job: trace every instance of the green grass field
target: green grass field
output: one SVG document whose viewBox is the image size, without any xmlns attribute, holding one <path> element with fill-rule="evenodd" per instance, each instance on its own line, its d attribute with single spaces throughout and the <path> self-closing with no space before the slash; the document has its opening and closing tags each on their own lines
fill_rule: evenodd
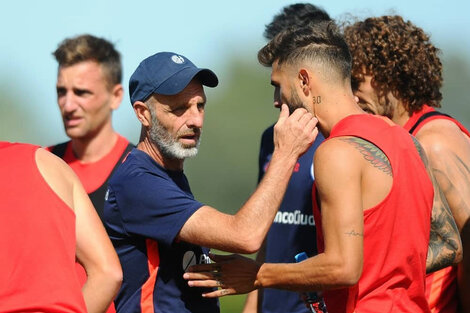
<svg viewBox="0 0 470 313">
<path fill-rule="evenodd" d="M 234 296 L 227 296 L 220 299 L 221 313 L 240 313 L 242 310 L 245 301 L 246 295 L 238 295 Z"/>
</svg>

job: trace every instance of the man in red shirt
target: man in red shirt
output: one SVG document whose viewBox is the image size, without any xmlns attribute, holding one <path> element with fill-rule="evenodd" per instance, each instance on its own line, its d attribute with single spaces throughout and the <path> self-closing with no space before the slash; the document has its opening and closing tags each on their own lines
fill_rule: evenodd
<svg viewBox="0 0 470 313">
<path fill-rule="evenodd" d="M 61 159 L 37 146 L 4 142 L 0 142 L 0 188 L 2 192 L 0 203 L 0 312 L 32 312 L 103 313 L 109 305 L 118 290 L 122 280 L 122 271 L 115 251 L 89 199 L 76 175 Z M 84 266 L 89 275 L 83 287 L 76 278 L 75 259 Z"/>
<path fill-rule="evenodd" d="M 114 130 L 112 126 L 112 112 L 118 108 L 122 100 L 123 88 L 121 84 L 122 74 L 122 68 L 119 53 L 109 41 L 90 35 L 81 35 L 76 37 L 64 39 L 53 54 L 59 64 L 56 88 L 58 105 L 62 116 L 65 131 L 70 141 L 47 148 L 53 153 L 62 158 L 74 171 L 80 179 L 98 214 L 101 219 L 108 179 L 114 170 L 122 161 L 132 146 L 128 141 Z M 78 265 L 77 270 L 83 284 L 86 280 L 86 272 Z M 114 312 L 113 305 L 108 312 Z"/>
<path fill-rule="evenodd" d="M 297 264 L 259 264 L 252 260 L 238 256 L 215 256 L 216 264 L 193 266 L 185 276 L 191 286 L 220 286 L 219 290 L 205 294 L 206 298 L 247 292 L 260 287 L 306 291 L 323 290 L 328 312 L 429 312 L 424 293 L 426 269 L 433 270 L 461 259 L 461 242 L 449 210 L 424 164 L 426 159 L 419 144 L 405 131 L 386 118 L 368 115 L 356 103 L 350 84 L 351 57 L 346 42 L 333 22 L 323 22 L 310 27 L 285 30 L 258 52 L 258 59 L 263 65 L 272 66 L 271 83 L 275 88 L 275 102 L 287 103 L 291 110 L 303 106 L 317 117 L 320 130 L 327 140 L 317 149 L 314 158 L 316 183 L 313 192 L 318 239 L 319 254 Z M 430 233 L 434 244 L 441 245 L 441 254 L 427 256 Z"/>
<path fill-rule="evenodd" d="M 442 83 L 442 66 L 438 56 L 439 50 L 432 44 L 428 35 L 420 28 L 398 16 L 384 16 L 375 18 L 368 18 L 345 28 L 345 36 L 353 56 L 352 78 L 355 89 L 355 94 L 359 99 L 359 105 L 372 113 L 386 116 L 416 137 L 425 151 L 436 179 L 444 194 L 460 232 L 464 234 L 464 227 L 470 228 L 469 220 L 470 216 L 470 133 L 456 120 L 435 110 L 440 104 L 442 97 L 440 90 Z M 457 311 L 457 266 L 445 268 L 427 276 L 426 287 L 426 294 L 432 312 L 453 313 Z M 465 307 L 465 312 L 470 312 L 470 258 L 466 257 L 469 252 L 464 252 L 464 260 L 461 265 L 462 269 L 466 268 L 466 276 L 462 275 L 460 288 L 462 303 Z M 462 243 L 469 242 L 470 238 L 461 237 Z M 440 247 L 435 247 L 437 254 Z"/>
<path fill-rule="evenodd" d="M 65 39 L 53 53 L 59 65 L 56 89 L 59 108 L 63 119 L 65 132 L 71 140 L 49 148 L 52 152 L 65 160 L 77 174 L 90 197 L 101 218 L 107 184 L 106 183 L 116 165 L 120 164 L 127 151 L 130 151 L 131 146 L 128 141 L 114 130 L 112 124 L 112 112 L 118 108 L 122 100 L 123 88 L 121 84 L 122 72 L 119 52 L 107 40 L 89 35 L 82 35 Z"/>
</svg>

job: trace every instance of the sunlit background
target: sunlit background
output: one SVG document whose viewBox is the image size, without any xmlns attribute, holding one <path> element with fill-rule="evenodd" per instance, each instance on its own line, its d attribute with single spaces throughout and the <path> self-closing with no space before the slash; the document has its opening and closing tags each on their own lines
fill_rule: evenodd
<svg viewBox="0 0 470 313">
<path fill-rule="evenodd" d="M 66 140 L 56 102 L 55 88 L 57 65 L 51 54 L 63 38 L 85 33 L 103 37 L 114 43 L 122 55 L 126 93 L 123 103 L 113 116 L 115 129 L 136 144 L 140 129 L 128 99 L 127 86 L 129 77 L 142 59 L 159 51 L 172 51 L 185 55 L 199 66 L 211 68 L 219 75 L 219 88 L 207 89 L 208 101 L 203 138 L 199 155 L 194 159 L 187 161 L 185 170 L 196 198 L 225 212 L 234 212 L 240 207 L 255 187 L 257 172 L 257 159 L 260 135 L 265 128 L 275 121 L 277 114 L 272 105 L 272 89 L 269 83 L 269 70 L 260 66 L 256 60 L 256 54 L 265 42 L 262 35 L 265 26 L 282 7 L 296 2 L 276 0 L 246 1 L 138 1 L 106 0 L 58 1 L 34 1 L 16 0 L 2 3 L 0 18 L 1 39 L 0 44 L 0 140 L 29 142 L 47 146 Z M 443 111 L 460 119 L 466 126 L 470 126 L 470 11 L 470 1 L 404 1 L 400 0 L 380 1 L 359 1 L 332 0 L 311 3 L 321 6 L 334 18 L 341 20 L 348 19 L 350 15 L 361 18 L 386 14 L 400 14 L 425 30 L 440 49 L 444 66 Z M 222 312 L 240 312 L 244 296 L 238 296 L 222 300 Z"/>
</svg>

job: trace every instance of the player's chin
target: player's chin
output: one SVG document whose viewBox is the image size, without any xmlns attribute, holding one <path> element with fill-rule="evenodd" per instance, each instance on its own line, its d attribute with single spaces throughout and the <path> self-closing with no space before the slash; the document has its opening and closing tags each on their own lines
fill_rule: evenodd
<svg viewBox="0 0 470 313">
<path fill-rule="evenodd" d="M 78 127 L 67 127 L 66 126 L 65 131 L 68 137 L 72 139 L 76 139 L 85 137 L 86 133 L 87 132 Z"/>
</svg>

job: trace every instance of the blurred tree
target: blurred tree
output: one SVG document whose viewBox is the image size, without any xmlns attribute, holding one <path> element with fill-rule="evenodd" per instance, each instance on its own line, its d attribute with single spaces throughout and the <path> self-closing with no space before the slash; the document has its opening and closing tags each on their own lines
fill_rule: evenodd
<svg viewBox="0 0 470 313">
<path fill-rule="evenodd" d="M 15 80 L 10 77 L 4 76 L 0 78 L 0 133 L 1 135 L 0 140 L 15 142 L 28 142 L 32 143 L 39 142 L 40 140 L 47 132 L 41 124 L 37 114 L 39 113 L 33 108 L 35 107 L 25 103 L 25 97 L 19 94 L 19 86 L 23 85 L 17 80 Z"/>
<path fill-rule="evenodd" d="M 193 192 L 198 200 L 226 212 L 233 213 L 242 205 L 255 188 L 257 180 L 258 170 L 257 162 L 261 135 L 265 128 L 276 121 L 278 112 L 273 106 L 273 89 L 270 85 L 270 71 L 254 61 L 250 62 L 245 59 L 240 58 L 229 62 L 227 79 L 221 82 L 218 94 L 208 94 L 208 102 L 200 152 L 197 157 L 186 161 L 185 168 Z"/>
<path fill-rule="evenodd" d="M 468 128 L 470 129 L 470 94 L 468 89 L 470 88 L 470 63 L 469 58 L 457 49 L 446 49 L 453 52 L 451 54 L 443 56 L 444 82 L 442 91 L 443 93 L 443 98 L 441 111 L 448 113 L 456 118 Z"/>
</svg>

